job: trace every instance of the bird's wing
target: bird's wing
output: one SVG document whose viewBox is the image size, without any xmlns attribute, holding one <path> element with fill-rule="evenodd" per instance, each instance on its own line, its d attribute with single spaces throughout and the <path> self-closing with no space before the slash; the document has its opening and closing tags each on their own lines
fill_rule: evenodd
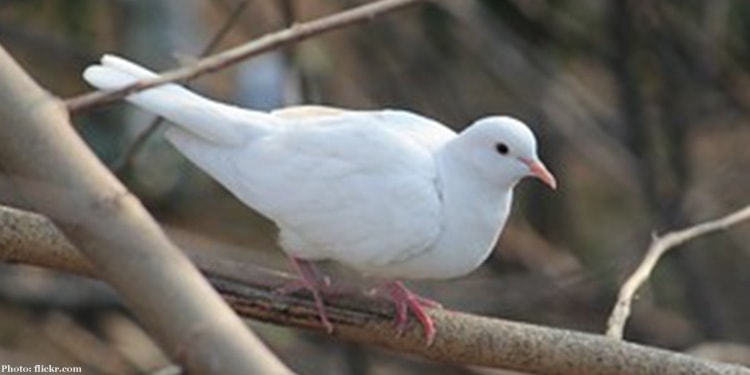
<svg viewBox="0 0 750 375">
<path fill-rule="evenodd" d="M 379 126 L 391 129 L 408 138 L 425 148 L 433 152 L 447 141 L 457 135 L 454 131 L 431 119 L 409 111 L 388 109 L 384 110 L 370 111 L 353 110 L 327 106 L 313 105 L 300 105 L 274 110 L 270 114 L 283 120 L 291 120 L 300 126 L 313 126 L 338 122 L 344 119 L 357 118 L 368 118 L 377 122 Z M 322 118 L 329 118 L 324 121 L 318 121 Z M 334 117 L 344 116 L 339 120 Z"/>
<path fill-rule="evenodd" d="M 401 131 L 385 117 L 375 112 L 350 112 L 345 114 L 317 117 L 315 121 L 289 122 L 279 132 L 253 141 L 239 149 L 214 148 L 210 150 L 188 138 L 172 137 L 172 141 L 193 161 L 206 170 L 244 202 L 275 221 L 281 230 L 281 242 L 286 251 L 305 259 L 334 259 L 365 271 L 369 265 L 380 266 L 401 260 L 426 249 L 440 233 L 441 200 L 436 182 L 437 174 L 433 152 Z"/>
</svg>

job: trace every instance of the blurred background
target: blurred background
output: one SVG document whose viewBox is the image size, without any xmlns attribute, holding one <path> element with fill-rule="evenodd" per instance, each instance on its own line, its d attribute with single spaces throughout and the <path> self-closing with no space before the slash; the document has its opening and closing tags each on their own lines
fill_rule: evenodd
<svg viewBox="0 0 750 375">
<path fill-rule="evenodd" d="M 620 283 L 638 264 L 654 233 L 679 228 L 726 214 L 750 202 L 750 3 L 743 0 L 683 1 L 643 0 L 452 0 L 420 5 L 270 53 L 192 82 L 195 90 L 217 99 L 263 110 L 301 103 L 317 103 L 362 109 L 387 107 L 409 109 L 438 119 L 458 131 L 485 114 L 511 114 L 529 123 L 540 137 L 542 158 L 558 178 L 560 188 L 555 193 L 534 180 L 520 184 L 511 221 L 491 259 L 472 275 L 457 280 L 413 283 L 415 289 L 452 309 L 584 331 L 602 332 Z M 0 41 L 42 85 L 63 99 L 89 91 L 79 74 L 104 53 L 120 54 L 159 71 L 189 64 L 208 50 L 218 51 L 295 23 L 364 3 L 358 0 L 164 0 L 160 1 L 96 0 L 0 0 Z M 153 117 L 121 103 L 75 116 L 74 124 L 99 156 L 138 195 L 178 243 L 271 268 L 290 269 L 276 247 L 274 226 L 248 209 L 178 154 L 152 125 Z M 107 287 L 91 280 L 29 267 L 2 265 L 0 269 L 0 363 L 38 363 L 83 366 L 85 373 L 120 374 L 175 373 L 173 368 Z M 729 231 L 691 242 L 663 259 L 636 302 L 625 334 L 630 340 L 682 351 L 694 351 L 748 361 L 750 349 L 750 225 L 741 225 Z M 491 371 L 445 366 L 376 349 L 353 346 L 321 335 L 255 322 L 248 322 L 290 367 L 304 374 L 379 374 L 424 371 L 439 374 L 499 373 Z"/>
</svg>

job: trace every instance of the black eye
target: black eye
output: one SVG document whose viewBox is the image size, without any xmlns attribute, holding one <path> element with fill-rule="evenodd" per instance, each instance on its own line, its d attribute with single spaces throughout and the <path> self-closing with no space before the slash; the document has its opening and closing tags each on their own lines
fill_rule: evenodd
<svg viewBox="0 0 750 375">
<path fill-rule="evenodd" d="M 497 143 L 495 146 L 497 152 L 502 155 L 505 155 L 509 153 L 509 147 L 504 143 Z"/>
</svg>

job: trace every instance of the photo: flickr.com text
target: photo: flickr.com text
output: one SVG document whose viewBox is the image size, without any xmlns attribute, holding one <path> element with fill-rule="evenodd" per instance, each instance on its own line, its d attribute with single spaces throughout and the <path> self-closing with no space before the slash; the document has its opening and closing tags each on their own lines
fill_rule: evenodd
<svg viewBox="0 0 750 375">
<path fill-rule="evenodd" d="M 0 365 L 0 373 L 29 373 L 33 374 L 38 373 L 47 373 L 51 374 L 64 373 L 82 373 L 82 367 L 78 366 L 69 366 L 37 365 L 28 366 L 20 365 Z"/>
</svg>

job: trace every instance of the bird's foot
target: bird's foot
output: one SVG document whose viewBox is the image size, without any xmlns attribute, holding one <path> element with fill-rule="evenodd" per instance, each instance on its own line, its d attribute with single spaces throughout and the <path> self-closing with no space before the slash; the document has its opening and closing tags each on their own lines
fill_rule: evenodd
<svg viewBox="0 0 750 375">
<path fill-rule="evenodd" d="M 302 290 L 309 290 L 308 283 L 302 280 L 295 279 L 273 289 L 271 292 L 276 295 L 287 295 L 295 293 Z M 325 277 L 322 282 L 315 282 L 315 288 L 321 292 L 328 294 L 332 289 L 330 279 L 331 278 Z"/>
<path fill-rule="evenodd" d="M 394 303 L 396 310 L 395 323 L 398 334 L 401 335 L 405 332 L 408 321 L 408 310 L 411 310 L 417 319 L 422 325 L 424 330 L 427 342 L 427 346 L 430 346 L 434 340 L 436 332 L 436 328 L 433 320 L 427 313 L 424 308 L 443 308 L 440 304 L 432 300 L 420 296 L 408 290 L 402 282 L 396 281 L 386 283 L 384 287 L 390 298 Z"/>
<path fill-rule="evenodd" d="M 301 276 L 301 280 L 295 280 L 283 286 L 277 288 L 272 292 L 275 294 L 287 295 L 298 291 L 302 289 L 307 290 L 312 293 L 317 312 L 322 324 L 329 334 L 333 333 L 334 327 L 330 321 L 326 312 L 322 296 L 322 292 L 331 286 L 330 280 L 327 276 L 321 278 L 313 267 L 308 261 L 295 257 L 289 257 Z"/>
</svg>

